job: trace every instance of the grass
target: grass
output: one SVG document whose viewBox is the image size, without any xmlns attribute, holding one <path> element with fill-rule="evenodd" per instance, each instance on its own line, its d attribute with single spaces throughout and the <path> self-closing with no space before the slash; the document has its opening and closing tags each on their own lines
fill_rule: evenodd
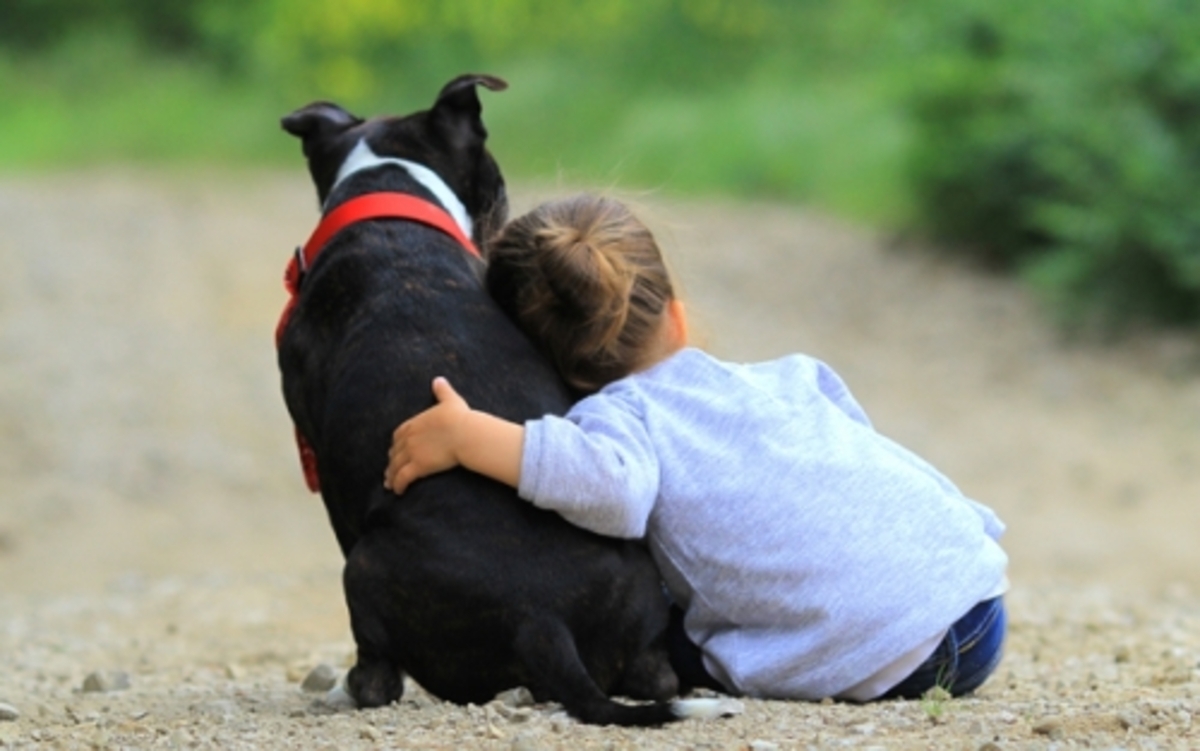
<svg viewBox="0 0 1200 751">
<path fill-rule="evenodd" d="M 279 106 L 259 88 L 226 80 L 210 69 L 178 59 L 148 57 L 116 38 L 80 39 L 49 56 L 33 61 L 0 58 L 0 87 L 7 93 L 0 105 L 0 168 L 6 171 L 39 169 L 112 162 L 158 163 L 273 162 L 294 154 L 293 145 L 278 137 Z"/>
<path fill-rule="evenodd" d="M 921 708 L 925 715 L 933 722 L 943 721 L 952 699 L 951 693 L 941 686 L 936 686 L 925 692 L 920 701 Z"/>
<path fill-rule="evenodd" d="M 573 183 L 587 182 L 662 190 L 669 193 L 762 197 L 814 204 L 841 215 L 885 225 L 902 223 L 909 213 L 904 173 L 908 134 L 907 121 L 899 104 L 872 88 L 835 81 L 791 83 L 768 79 L 739 86 L 701 92 L 642 91 L 631 94 L 567 75 L 551 75 L 548 66 L 518 67 L 508 75 L 512 88 L 499 96 L 485 95 L 485 108 L 494 150 L 511 175 L 533 177 L 560 176 Z M 588 96 L 568 97 L 570 90 L 587 90 Z"/>
<path fill-rule="evenodd" d="M 655 189 L 674 194 L 762 197 L 811 203 L 842 215 L 883 225 L 900 223 L 908 214 L 902 170 L 908 137 L 907 122 L 884 81 L 795 79 L 768 75 L 711 89 L 638 88 L 605 72 L 565 66 L 551 58 L 487 65 L 510 81 L 511 88 L 502 94 L 482 93 L 492 148 L 512 179 L 558 177 L 572 183 Z M 0 106 L 0 171 L 23 171 L 102 163 L 275 165 L 295 163 L 296 144 L 278 131 L 278 117 L 318 95 L 295 98 L 273 84 L 224 77 L 209 65 L 141 53 L 136 45 L 112 36 L 79 38 L 31 61 L 0 57 L 0 86 L 7 94 Z M 441 81 L 425 87 L 408 80 L 394 98 L 347 104 L 365 114 L 407 111 L 428 106 Z"/>
</svg>

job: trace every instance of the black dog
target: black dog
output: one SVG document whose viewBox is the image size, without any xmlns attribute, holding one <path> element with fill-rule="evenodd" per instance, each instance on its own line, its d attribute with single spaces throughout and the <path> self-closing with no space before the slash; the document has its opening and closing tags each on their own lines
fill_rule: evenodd
<svg viewBox="0 0 1200 751">
<path fill-rule="evenodd" d="M 492 234 L 506 218 L 507 202 L 502 174 L 487 150 L 476 84 L 501 91 L 507 84 L 491 76 L 459 76 L 444 87 L 432 108 L 403 117 L 360 119 L 331 103 L 313 103 L 282 119 L 283 128 L 299 138 L 327 217 L 362 193 L 406 194 L 433 202 L 455 218 L 450 227 L 406 219 L 376 218 L 349 224 L 293 273 L 294 303 L 279 330 L 279 359 L 286 402 L 301 439 L 315 454 L 320 490 L 345 561 L 344 586 L 359 658 L 347 677 L 347 689 L 359 706 L 381 706 L 400 698 L 406 672 L 432 693 L 453 702 L 487 702 L 504 689 L 524 684 L 540 700 L 558 701 L 577 719 L 596 724 L 655 725 L 693 714 L 712 714 L 712 703 L 667 701 L 679 688 L 663 647 L 667 609 L 652 560 L 639 544 L 594 536 L 516 497 L 513 490 L 462 469 L 425 478 L 399 498 L 381 485 L 392 431 L 399 423 L 432 404 L 431 379 L 444 374 L 472 405 L 516 421 L 567 410 L 571 397 L 558 376 L 486 294 L 481 282 L 483 265 L 463 248 Z M 613 702 L 612 693 L 656 702 L 633 706 Z"/>
</svg>

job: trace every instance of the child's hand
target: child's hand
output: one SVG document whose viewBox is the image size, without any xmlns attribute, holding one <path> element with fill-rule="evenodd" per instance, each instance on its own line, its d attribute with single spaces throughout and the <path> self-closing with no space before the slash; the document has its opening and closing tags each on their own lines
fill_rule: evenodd
<svg viewBox="0 0 1200 751">
<path fill-rule="evenodd" d="M 403 423 L 393 432 L 393 442 L 389 452 L 389 463 L 385 472 L 384 485 L 399 495 L 415 480 L 430 474 L 450 469 L 460 464 L 458 449 L 462 424 L 470 413 L 467 403 L 450 385 L 445 378 L 439 377 L 433 380 L 433 391 L 438 403 L 434 406 Z"/>
</svg>

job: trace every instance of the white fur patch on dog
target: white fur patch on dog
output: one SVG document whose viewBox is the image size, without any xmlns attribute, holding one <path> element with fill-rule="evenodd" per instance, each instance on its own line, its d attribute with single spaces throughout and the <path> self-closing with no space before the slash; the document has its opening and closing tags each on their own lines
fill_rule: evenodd
<svg viewBox="0 0 1200 751">
<path fill-rule="evenodd" d="M 341 166 L 330 192 L 339 184 L 354 173 L 386 164 L 397 165 L 407 170 L 411 176 L 431 192 L 442 206 L 452 217 L 468 238 L 472 237 L 473 223 L 463 203 L 438 174 L 426 166 L 409 160 L 393 157 L 382 157 L 374 153 L 363 138 L 357 143 Z"/>
<path fill-rule="evenodd" d="M 672 710 L 676 717 L 683 719 L 709 719 L 732 716 L 742 714 L 745 708 L 743 703 L 739 700 L 727 697 L 680 699 L 672 702 Z"/>
</svg>

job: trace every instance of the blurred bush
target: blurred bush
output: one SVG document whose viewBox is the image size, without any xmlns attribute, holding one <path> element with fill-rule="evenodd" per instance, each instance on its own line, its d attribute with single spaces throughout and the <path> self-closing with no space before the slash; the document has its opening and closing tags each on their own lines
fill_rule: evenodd
<svg viewBox="0 0 1200 751">
<path fill-rule="evenodd" d="M 166 50 L 175 50 L 196 45 L 200 40 L 197 25 L 198 12 L 206 0 L 172 0 L 166 3 L 159 0 L 4 0 L 3 21 L 0 25 L 0 44 L 26 51 L 46 49 L 83 30 L 105 29 L 131 32 L 147 43 Z"/>
<path fill-rule="evenodd" d="M 1137 3 L 1094 0 L 1077 4 L 1007 3 L 1003 14 L 981 8 L 958 31 L 959 46 L 924 83 L 914 101 L 914 139 L 911 162 L 918 221 L 955 248 L 993 266 L 1022 273 L 1048 298 L 1063 324 L 1109 334 L 1138 323 L 1178 325 L 1200 323 L 1200 15 L 1194 1 L 1142 0 Z"/>
<path fill-rule="evenodd" d="M 0 167 L 120 160 L 253 160 L 295 163 L 295 144 L 273 127 L 280 115 L 313 99 L 330 99 L 363 114 L 402 111 L 426 104 L 449 77 L 472 69 L 502 75 L 514 85 L 508 93 L 485 101 L 493 148 L 515 178 L 555 176 L 570 182 L 630 183 L 681 192 L 719 192 L 810 201 L 860 218 L 892 222 L 904 213 L 899 166 L 905 136 L 899 97 L 908 69 L 898 64 L 911 49 L 895 44 L 922 14 L 902 14 L 884 0 L 607 0 L 584 3 L 532 0 L 182 0 L 169 7 L 146 0 L 16 0 L 15 22 L 0 36 L 0 85 L 10 96 L 0 103 Z"/>
<path fill-rule="evenodd" d="M 313 99 L 331 99 L 365 115 L 422 107 L 451 75 L 473 70 L 501 75 L 514 84 L 508 93 L 485 101 L 493 148 L 511 175 L 803 201 L 879 225 L 917 224 L 962 253 L 1032 280 L 1067 325 L 1115 330 L 1137 320 L 1179 325 L 1200 323 L 1200 9 L 1194 0 L 761 0 L 438 0 L 0 0 L 0 168 L 118 160 L 178 160 L 298 164 L 295 144 L 274 127 L 280 115 Z"/>
</svg>

